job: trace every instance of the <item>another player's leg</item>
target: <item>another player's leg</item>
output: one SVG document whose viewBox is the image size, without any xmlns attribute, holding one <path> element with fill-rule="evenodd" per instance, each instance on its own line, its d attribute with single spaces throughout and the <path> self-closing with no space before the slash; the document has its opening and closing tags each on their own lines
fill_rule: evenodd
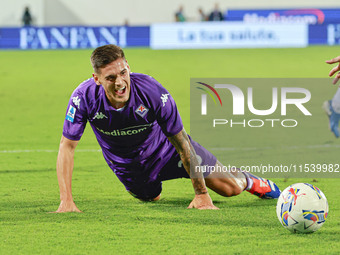
<svg viewBox="0 0 340 255">
<path fill-rule="evenodd" d="M 223 168 L 223 166 L 218 160 L 214 169 L 225 169 L 221 171 L 215 171 L 210 174 L 206 177 L 206 185 L 211 189 L 217 193 L 221 195 L 226 197 L 233 196 L 240 194 L 244 190 L 245 190 L 261 198 L 270 199 L 270 198 L 274 199 L 279 197 L 280 193 L 280 190 L 275 183 L 269 180 L 261 178 L 246 172 L 243 172 L 238 169 L 231 169 Z"/>
<path fill-rule="evenodd" d="M 329 127 L 330 129 L 338 139 L 339 135 L 339 130 L 340 110 L 340 88 L 338 88 L 338 89 L 332 100 L 326 101 L 324 102 L 322 107 L 328 116 L 329 118 Z"/>
<path fill-rule="evenodd" d="M 336 113 L 333 109 L 332 104 L 332 100 L 330 100 L 324 102 L 322 107 L 327 115 L 329 119 L 329 127 L 330 131 L 334 133 L 334 134 L 338 139 L 339 135 L 339 131 L 338 126 L 339 126 L 340 114 Z"/>
</svg>

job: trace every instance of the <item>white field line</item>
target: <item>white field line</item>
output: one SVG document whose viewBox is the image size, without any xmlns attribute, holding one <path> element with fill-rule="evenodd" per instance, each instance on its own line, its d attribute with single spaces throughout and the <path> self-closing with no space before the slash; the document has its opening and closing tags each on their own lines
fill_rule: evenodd
<svg viewBox="0 0 340 255">
<path fill-rule="evenodd" d="M 224 147 L 214 148 L 210 148 L 210 150 L 215 151 L 245 151 L 260 150 L 264 150 L 283 149 L 287 149 L 291 150 L 296 149 L 311 149 L 330 148 L 340 148 L 340 144 L 321 144 L 319 145 L 307 145 L 303 146 L 295 145 L 290 146 L 274 147 L 269 147 L 271 146 L 265 147 L 246 147 L 240 148 Z"/>
<path fill-rule="evenodd" d="M 290 149 L 288 150 L 297 149 L 310 149 L 331 148 L 340 148 L 340 144 L 321 144 L 319 145 L 312 145 L 300 146 L 296 145 L 292 146 L 272 147 L 246 147 L 240 148 L 226 147 L 212 148 L 208 148 L 208 150 L 215 151 L 244 151 L 263 150 L 284 149 Z M 11 153 L 57 153 L 58 151 L 59 150 L 41 149 L 34 149 L 32 150 L 2 150 L 1 149 L 0 154 Z M 76 152 L 101 152 L 101 150 L 99 149 L 77 149 Z"/>
</svg>

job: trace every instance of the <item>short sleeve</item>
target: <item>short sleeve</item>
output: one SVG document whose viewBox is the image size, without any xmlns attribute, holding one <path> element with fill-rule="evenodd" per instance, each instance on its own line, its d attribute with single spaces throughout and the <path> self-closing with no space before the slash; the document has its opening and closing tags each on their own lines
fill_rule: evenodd
<svg viewBox="0 0 340 255">
<path fill-rule="evenodd" d="M 85 103 L 80 92 L 75 91 L 72 95 L 68 104 L 63 129 L 63 136 L 71 140 L 80 140 L 86 126 L 87 120 L 87 116 L 85 108 Z"/>
<path fill-rule="evenodd" d="M 158 102 L 156 110 L 156 119 L 162 130 L 164 134 L 168 137 L 170 137 L 179 133 L 183 128 L 183 124 L 179 113 L 176 104 L 174 100 L 168 91 L 163 87 L 161 87 L 158 99 Z"/>
</svg>

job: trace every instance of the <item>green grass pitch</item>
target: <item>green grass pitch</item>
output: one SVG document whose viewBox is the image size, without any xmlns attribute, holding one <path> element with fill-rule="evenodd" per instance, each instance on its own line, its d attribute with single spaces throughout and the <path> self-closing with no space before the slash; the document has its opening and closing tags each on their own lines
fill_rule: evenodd
<svg viewBox="0 0 340 255">
<path fill-rule="evenodd" d="M 277 219 L 275 209 L 276 201 L 261 200 L 245 192 L 236 197 L 224 198 L 210 192 L 214 202 L 221 210 L 213 211 L 185 210 L 194 196 L 190 181 L 182 179 L 164 182 L 161 201 L 153 203 L 144 203 L 135 199 L 127 193 L 104 161 L 92 131 L 88 126 L 76 152 L 73 179 L 73 194 L 76 204 L 85 213 L 52 214 L 48 213 L 57 209 L 59 204 L 59 192 L 55 168 L 58 147 L 67 103 L 72 92 L 80 82 L 90 77 L 92 72 L 89 60 L 91 50 L 57 51 L 0 51 L 0 104 L 1 108 L 0 145 L 0 197 L 0 254 L 258 254 L 340 254 L 340 202 L 339 179 L 274 179 L 281 189 L 293 183 L 301 181 L 311 182 L 319 187 L 327 196 L 330 208 L 329 217 L 323 227 L 316 233 L 309 235 L 292 234 L 283 228 Z M 209 77 L 326 78 L 330 68 L 324 61 L 340 54 L 340 47 L 309 47 L 296 49 L 243 49 L 154 51 L 147 49 L 126 49 L 126 55 L 132 70 L 152 75 L 171 92 L 177 103 L 186 129 L 190 131 L 189 114 L 189 86 L 191 77 Z M 327 117 L 323 114 L 319 103 L 332 97 L 336 89 L 330 82 L 330 86 L 318 88 L 313 95 L 315 119 L 322 127 L 317 131 L 305 128 L 306 144 L 312 135 L 330 146 L 286 153 L 287 157 L 303 157 L 307 152 L 310 157 L 322 154 L 334 163 L 339 163 L 339 143 L 328 130 Z M 258 151 L 238 151 L 229 153 L 241 162 L 258 156 Z M 259 155 L 265 160 L 274 157 L 273 152 L 265 151 Z M 265 146 L 265 141 L 258 139 L 258 147 Z"/>
</svg>

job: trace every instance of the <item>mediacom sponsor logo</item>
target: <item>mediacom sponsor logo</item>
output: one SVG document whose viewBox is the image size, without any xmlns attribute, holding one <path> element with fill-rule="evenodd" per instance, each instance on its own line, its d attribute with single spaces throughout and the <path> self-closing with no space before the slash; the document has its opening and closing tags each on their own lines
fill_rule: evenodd
<svg viewBox="0 0 340 255">
<path fill-rule="evenodd" d="M 323 11 L 318 9 L 296 9 L 292 10 L 280 11 L 275 11 L 271 12 L 266 15 L 254 12 L 252 13 L 246 13 L 243 18 L 243 21 L 247 22 L 251 22 L 266 23 L 271 22 L 292 23 L 296 23 L 319 24 L 323 24 L 325 19 L 325 15 Z"/>
<path fill-rule="evenodd" d="M 128 136 L 135 135 L 147 130 L 153 124 L 145 124 L 147 125 L 143 125 L 134 127 L 130 127 L 118 130 L 119 129 L 111 131 L 106 131 L 97 127 L 96 128 L 97 130 L 106 135 L 113 136 Z"/>
</svg>

